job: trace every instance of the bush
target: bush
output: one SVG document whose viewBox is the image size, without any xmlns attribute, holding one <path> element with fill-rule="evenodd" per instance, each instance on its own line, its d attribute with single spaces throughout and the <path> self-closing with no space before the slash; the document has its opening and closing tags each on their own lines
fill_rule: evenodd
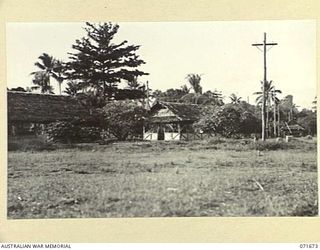
<svg viewBox="0 0 320 250">
<path fill-rule="evenodd" d="M 101 139 L 100 132 L 101 134 L 101 129 L 97 127 L 91 127 L 83 126 L 80 122 L 80 124 L 76 122 L 56 122 L 47 126 L 47 127 L 45 131 L 49 140 L 54 142 L 69 143 L 83 143 L 96 142 Z"/>
<path fill-rule="evenodd" d="M 252 133 L 256 133 L 259 132 L 260 121 L 255 115 L 252 110 L 239 104 L 226 104 L 222 106 L 209 106 L 203 107 L 200 118 L 198 122 L 194 124 L 194 128 L 200 129 L 206 133 L 211 133 L 225 137 L 230 138 L 240 138 L 244 136 L 248 136 Z"/>
<path fill-rule="evenodd" d="M 146 110 L 144 109 L 136 103 L 132 101 L 126 100 L 128 101 L 116 101 L 108 103 L 103 109 L 104 121 L 104 127 L 109 133 L 117 138 L 117 139 L 122 141 L 127 139 L 129 137 L 137 137 L 142 135 L 142 130 L 144 118 L 146 115 Z"/>
</svg>

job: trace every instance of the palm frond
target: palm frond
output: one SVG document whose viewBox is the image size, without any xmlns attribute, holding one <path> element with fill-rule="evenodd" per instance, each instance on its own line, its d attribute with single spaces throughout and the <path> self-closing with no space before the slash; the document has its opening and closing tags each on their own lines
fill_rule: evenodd
<svg viewBox="0 0 320 250">
<path fill-rule="evenodd" d="M 54 60 L 52 56 L 50 56 L 46 53 L 43 53 L 43 54 L 39 56 L 39 58 L 42 62 L 45 67 L 48 68 L 53 68 L 54 64 Z"/>
<path fill-rule="evenodd" d="M 47 69 L 46 68 L 45 66 L 38 62 L 37 61 L 34 65 L 43 70 Z"/>
<path fill-rule="evenodd" d="M 257 103 L 261 103 L 262 101 L 262 96 L 258 96 L 255 101 Z"/>
</svg>

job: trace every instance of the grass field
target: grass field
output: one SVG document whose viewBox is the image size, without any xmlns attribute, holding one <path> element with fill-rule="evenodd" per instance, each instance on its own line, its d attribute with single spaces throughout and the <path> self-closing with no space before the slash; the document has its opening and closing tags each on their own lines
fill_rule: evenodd
<svg viewBox="0 0 320 250">
<path fill-rule="evenodd" d="M 59 147 L 54 150 L 52 145 L 41 150 L 30 147 L 17 149 L 8 152 L 8 218 L 64 218 L 133 217 L 192 216 L 314 216 L 318 214 L 317 186 L 317 158 L 315 141 L 295 141 L 287 143 L 270 142 L 265 146 L 257 145 L 250 141 L 238 140 L 213 139 L 209 141 L 181 142 L 160 142 L 152 143 L 144 142 L 118 143 L 107 145 L 90 144 Z M 256 149 L 264 150 L 260 155 Z"/>
</svg>

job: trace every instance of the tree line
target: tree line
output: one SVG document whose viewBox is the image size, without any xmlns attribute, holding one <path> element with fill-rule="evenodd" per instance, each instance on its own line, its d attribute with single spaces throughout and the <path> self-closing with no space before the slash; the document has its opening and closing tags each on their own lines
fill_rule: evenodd
<svg viewBox="0 0 320 250">
<path fill-rule="evenodd" d="M 171 88 L 164 91 L 149 89 L 148 84 L 139 81 L 139 77 L 149 75 L 138 68 L 146 63 L 136 54 L 141 46 L 129 44 L 126 40 L 119 43 L 114 43 L 114 38 L 119 29 L 119 24 L 105 23 L 94 24 L 87 22 L 84 28 L 86 32 L 85 36 L 76 40 L 72 46 L 73 52 L 68 52 L 69 60 L 64 62 L 46 53 L 41 54 L 35 64 L 38 70 L 31 73 L 33 85 L 25 90 L 20 87 L 11 90 L 28 91 L 38 90 L 45 94 L 54 94 L 55 90 L 51 80 L 54 79 L 58 86 L 58 93 L 62 95 L 62 85 L 67 84 L 63 93 L 78 98 L 90 108 L 104 110 L 104 117 L 108 116 L 108 122 L 103 124 L 120 139 L 125 139 L 130 133 L 126 133 L 126 127 L 134 131 L 133 133 L 139 133 L 138 127 L 146 116 L 146 112 L 136 108 L 129 102 L 124 106 L 114 101 L 121 100 L 138 100 L 144 110 L 149 108 L 150 99 L 171 102 L 197 104 L 201 111 L 201 117 L 194 127 L 200 131 L 222 135 L 228 137 L 261 133 L 261 104 L 263 97 L 262 90 L 254 93 L 257 97 L 255 105 L 250 104 L 233 94 L 226 100 L 218 90 L 203 91 L 200 74 L 187 74 L 185 83 L 179 88 Z M 266 116 L 266 128 L 267 136 L 280 137 L 282 124 L 294 120 L 305 128 L 309 134 L 316 134 L 316 115 L 315 110 L 304 109 L 299 111 L 293 101 L 293 95 L 287 95 L 281 100 L 278 95 L 283 92 L 275 87 L 272 80 L 265 84 Z M 126 82 L 126 88 L 119 88 L 119 82 Z M 117 112 L 118 115 L 113 116 L 112 112 Z M 316 104 L 316 99 L 312 102 Z"/>
<path fill-rule="evenodd" d="M 156 90 L 152 93 L 158 100 L 185 103 L 198 104 L 202 111 L 200 121 L 194 125 L 204 132 L 219 134 L 230 137 L 231 136 L 247 135 L 256 133 L 257 134 L 261 133 L 261 120 L 262 90 L 252 93 L 256 96 L 255 105 L 250 104 L 234 93 L 230 95 L 227 99 L 223 98 L 222 93 L 216 90 L 203 92 L 201 85 L 201 75 L 195 74 L 189 74 L 186 78 L 188 83 L 177 89 L 170 88 L 165 91 Z M 312 135 L 316 134 L 316 98 L 312 101 L 313 105 L 312 110 L 303 108 L 300 112 L 297 105 L 293 101 L 293 95 L 286 95 L 282 100 L 279 96 L 283 92 L 276 88 L 273 81 L 268 81 L 265 86 L 266 114 L 266 133 L 267 137 L 276 137 L 281 136 L 281 128 L 291 122 L 299 124 L 306 129 L 306 133 Z M 189 93 L 192 88 L 194 93 Z"/>
</svg>

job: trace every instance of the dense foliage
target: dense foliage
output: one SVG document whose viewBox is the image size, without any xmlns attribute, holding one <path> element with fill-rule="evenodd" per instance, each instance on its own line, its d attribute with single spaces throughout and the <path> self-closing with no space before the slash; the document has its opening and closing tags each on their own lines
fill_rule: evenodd
<svg viewBox="0 0 320 250">
<path fill-rule="evenodd" d="M 95 111 L 91 113 L 91 115 L 85 118 L 76 118 L 71 121 L 60 121 L 52 123 L 46 126 L 45 131 L 44 131 L 50 141 L 66 143 L 96 142 L 101 139 L 101 134 L 103 127 L 103 121 L 100 109 Z"/>
<path fill-rule="evenodd" d="M 245 105 L 229 104 L 221 106 L 212 105 L 203 107 L 200 119 L 194 126 L 206 133 L 211 133 L 228 137 L 233 137 L 241 135 L 249 135 L 253 133 L 258 133 L 259 129 L 260 120 L 249 110 L 245 110 Z"/>
<path fill-rule="evenodd" d="M 50 141 L 66 143 L 94 142 L 95 142 L 101 139 L 100 134 L 101 130 L 99 128 L 95 127 L 88 127 L 81 124 L 77 124 L 72 122 L 56 122 L 51 124 L 46 128 L 46 132 L 47 136 Z"/>
<path fill-rule="evenodd" d="M 317 113 L 310 110 L 304 109 L 302 111 L 297 114 L 297 120 L 296 118 L 297 123 L 304 127 L 309 135 L 315 135 L 317 132 Z"/>
<path fill-rule="evenodd" d="M 128 101 L 114 101 L 109 103 L 103 108 L 104 124 L 105 129 L 111 134 L 120 140 L 126 140 L 129 136 L 133 137 L 142 136 L 142 129 L 143 121 L 146 115 L 146 110 L 135 102 L 127 100 Z"/>
<path fill-rule="evenodd" d="M 118 44 L 113 43 L 114 37 L 117 33 L 120 25 L 110 23 L 92 24 L 87 22 L 85 28 L 87 35 L 81 39 L 77 40 L 75 44 L 71 46 L 77 52 L 73 53 L 70 53 L 70 62 L 67 63 L 67 78 L 74 80 L 78 80 L 82 87 L 83 88 L 91 88 L 95 90 L 95 93 L 101 93 L 111 99 L 113 98 L 118 88 L 118 83 L 122 80 L 130 81 L 135 77 L 145 75 L 147 74 L 136 68 L 145 63 L 136 53 L 140 46 L 134 45 L 127 45 L 128 41 L 124 41 Z"/>
</svg>

